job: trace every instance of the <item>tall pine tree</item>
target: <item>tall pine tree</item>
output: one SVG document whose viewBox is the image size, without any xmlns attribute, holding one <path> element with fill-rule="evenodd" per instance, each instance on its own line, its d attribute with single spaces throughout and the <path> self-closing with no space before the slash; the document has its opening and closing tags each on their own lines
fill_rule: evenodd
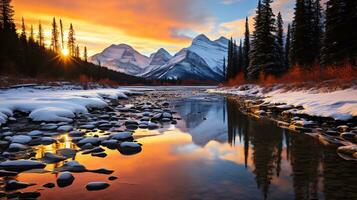
<svg viewBox="0 0 357 200">
<path fill-rule="evenodd" d="M 249 60 L 250 44 L 250 35 L 249 24 L 248 17 L 246 17 L 245 30 L 244 38 L 243 55 L 243 71 L 246 78 L 247 76 L 247 69 L 249 65 L 250 59 Z"/>
<path fill-rule="evenodd" d="M 306 69 L 310 69 L 313 65 L 319 62 L 321 42 L 322 33 L 321 20 L 321 9 L 320 5 L 319 0 L 297 0 L 295 7 L 295 14 L 293 24 L 293 29 L 292 33 L 291 46 L 290 57 L 291 65 L 297 65 Z"/>
<path fill-rule="evenodd" d="M 291 33 L 291 27 L 289 23 L 288 25 L 287 34 L 286 38 L 285 47 L 285 68 L 288 69 L 289 67 L 289 62 L 290 64 L 289 59 L 290 49 Z"/>
<path fill-rule="evenodd" d="M 40 20 L 38 28 L 38 32 L 37 39 L 39 46 L 44 47 L 44 34 L 41 22 Z"/>
<path fill-rule="evenodd" d="M 89 61 L 88 60 L 87 49 L 86 45 L 84 48 L 84 53 L 83 57 L 85 62 Z"/>
<path fill-rule="evenodd" d="M 58 52 L 59 52 L 60 47 L 59 46 L 59 42 L 58 40 L 59 34 L 57 25 L 56 20 L 57 19 L 53 18 L 52 27 L 51 45 L 53 51 Z"/>
<path fill-rule="evenodd" d="M 327 2 L 324 41 L 322 53 L 322 63 L 325 65 L 341 65 L 349 63 L 356 66 L 357 52 L 357 37 L 356 39 L 357 31 L 357 1 L 353 0 L 331 0 Z"/>
<path fill-rule="evenodd" d="M 74 29 L 72 24 L 70 24 L 70 28 L 69 30 L 68 37 L 67 46 L 69 53 L 70 56 L 75 56 L 76 54 L 75 38 L 75 34 Z"/>
<path fill-rule="evenodd" d="M 244 70 L 243 68 L 244 66 L 243 51 L 242 44 L 243 46 L 242 41 L 241 39 L 240 42 L 238 49 L 237 62 L 237 73 L 234 75 L 237 75 L 243 72 Z"/>
<path fill-rule="evenodd" d="M 61 40 L 61 44 L 62 46 L 61 45 L 62 50 L 65 49 L 64 38 L 64 34 L 62 21 L 60 18 L 60 30 Z"/>
<path fill-rule="evenodd" d="M 276 36 L 276 30 L 275 17 L 272 10 L 271 5 L 272 0 L 263 0 L 262 4 L 259 0 L 257 11 L 257 14 L 255 18 L 255 29 L 253 33 L 252 45 L 252 49 L 250 53 L 250 65 L 248 69 L 248 74 L 249 78 L 253 79 L 257 79 L 262 72 L 265 75 L 274 75 L 279 73 L 282 71 L 279 59 L 279 54 L 277 49 Z"/>
<path fill-rule="evenodd" d="M 278 51 L 280 64 L 282 69 L 285 68 L 285 62 L 284 45 L 284 36 L 283 21 L 280 11 L 277 16 L 277 49 Z"/>
</svg>

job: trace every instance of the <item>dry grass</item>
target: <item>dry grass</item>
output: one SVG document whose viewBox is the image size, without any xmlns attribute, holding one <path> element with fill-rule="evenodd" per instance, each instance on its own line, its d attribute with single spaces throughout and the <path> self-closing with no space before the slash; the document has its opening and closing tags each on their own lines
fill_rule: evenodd
<svg viewBox="0 0 357 200">
<path fill-rule="evenodd" d="M 329 90 L 335 90 L 348 88 L 357 86 L 357 68 L 351 65 L 345 65 L 343 66 L 331 66 L 323 68 L 319 66 L 315 66 L 311 69 L 307 70 L 302 70 L 302 68 L 298 66 L 293 67 L 285 74 L 283 76 L 277 77 L 269 75 L 260 74 L 259 80 L 255 81 L 249 81 L 245 80 L 243 74 L 238 74 L 235 78 L 228 81 L 224 86 L 234 86 L 251 83 L 256 84 L 267 87 L 279 84 L 289 89 L 304 89 L 315 88 Z"/>
</svg>

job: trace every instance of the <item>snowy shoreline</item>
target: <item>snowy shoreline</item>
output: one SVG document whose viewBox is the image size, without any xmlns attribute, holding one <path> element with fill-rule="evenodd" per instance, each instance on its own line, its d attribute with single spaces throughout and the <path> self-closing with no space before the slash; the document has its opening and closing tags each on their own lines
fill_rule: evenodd
<svg viewBox="0 0 357 200">
<path fill-rule="evenodd" d="M 269 92 L 264 92 L 266 88 L 255 85 L 244 85 L 236 87 L 225 87 L 207 90 L 208 93 L 236 95 L 242 97 L 254 97 L 261 98 L 265 103 L 274 104 L 286 104 L 286 106 L 303 107 L 303 110 L 296 110 L 292 108 L 290 111 L 296 114 L 306 114 L 311 116 L 324 117 L 329 117 L 336 120 L 347 121 L 357 116 L 357 89 L 355 88 L 340 90 L 330 92 L 320 91 L 316 89 L 286 91 L 280 88 L 271 88 Z"/>
<path fill-rule="evenodd" d="M 123 99 L 128 98 L 128 95 L 135 94 L 139 94 L 141 90 L 115 89 L 98 89 L 84 90 L 77 87 L 70 88 L 62 87 L 58 88 L 46 87 L 22 87 L 4 90 L 0 90 L 0 126 L 10 120 L 17 120 L 12 117 L 15 111 L 27 113 L 29 118 L 34 121 L 59 122 L 71 122 L 76 115 L 84 114 L 88 113 L 88 109 L 94 109 L 107 107 L 110 100 Z"/>
</svg>

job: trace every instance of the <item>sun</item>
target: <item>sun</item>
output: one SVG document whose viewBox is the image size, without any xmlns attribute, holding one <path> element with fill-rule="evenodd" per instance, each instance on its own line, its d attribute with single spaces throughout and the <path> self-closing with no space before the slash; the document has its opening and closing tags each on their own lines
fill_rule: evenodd
<svg viewBox="0 0 357 200">
<path fill-rule="evenodd" d="M 68 49 L 65 48 L 61 50 L 61 52 L 64 57 L 66 57 L 70 54 L 69 53 Z"/>
</svg>

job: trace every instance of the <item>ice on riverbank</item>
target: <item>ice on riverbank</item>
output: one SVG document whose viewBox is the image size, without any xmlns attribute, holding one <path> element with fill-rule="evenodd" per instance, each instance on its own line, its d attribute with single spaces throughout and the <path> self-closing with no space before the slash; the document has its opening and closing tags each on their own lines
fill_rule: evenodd
<svg viewBox="0 0 357 200">
<path fill-rule="evenodd" d="M 208 89 L 207 91 L 211 93 L 230 94 L 241 96 L 250 96 L 261 97 L 266 103 L 279 104 L 284 104 L 296 106 L 302 106 L 304 109 L 298 112 L 314 116 L 331 117 L 337 120 L 348 120 L 356 116 L 357 116 L 357 89 L 353 88 L 328 92 L 315 89 L 286 91 L 285 89 L 273 89 L 267 92 L 264 92 L 266 88 L 263 88 L 256 85 L 245 85 L 237 87 Z"/>
<path fill-rule="evenodd" d="M 73 90 L 63 89 L 56 89 L 50 88 L 46 89 L 28 88 L 14 88 L 16 89 L 0 90 L 0 126 L 6 122 L 8 118 L 12 116 L 14 111 L 19 111 L 28 113 L 30 118 L 34 121 L 61 121 L 70 122 L 77 114 L 86 113 L 88 112 L 88 108 L 102 108 L 107 106 L 106 99 L 114 99 L 127 98 L 127 95 L 137 94 L 141 91 L 138 90 L 132 91 L 125 89 L 103 89 L 81 90 L 77 89 Z"/>
</svg>

